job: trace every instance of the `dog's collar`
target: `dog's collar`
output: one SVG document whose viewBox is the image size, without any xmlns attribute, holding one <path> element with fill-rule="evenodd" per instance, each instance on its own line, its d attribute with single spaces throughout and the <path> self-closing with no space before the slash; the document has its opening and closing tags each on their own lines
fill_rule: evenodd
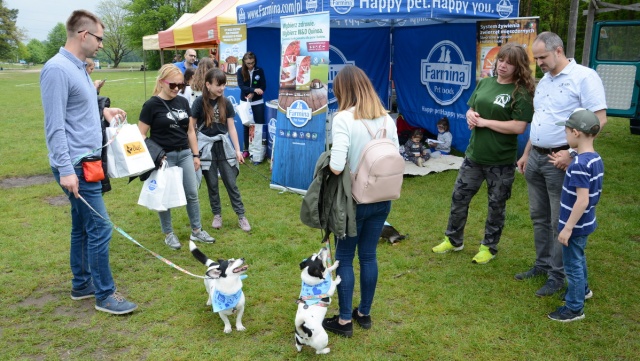
<svg viewBox="0 0 640 361">
<path fill-rule="evenodd" d="M 314 303 L 312 302 L 307 302 L 310 300 L 305 300 L 301 298 L 300 298 L 296 300 L 296 304 L 304 304 L 304 308 L 306 309 L 310 306 L 328 307 L 329 306 L 331 302 L 331 298 L 327 296 L 326 296 Z M 329 301 L 324 301 L 325 297 Z"/>
</svg>

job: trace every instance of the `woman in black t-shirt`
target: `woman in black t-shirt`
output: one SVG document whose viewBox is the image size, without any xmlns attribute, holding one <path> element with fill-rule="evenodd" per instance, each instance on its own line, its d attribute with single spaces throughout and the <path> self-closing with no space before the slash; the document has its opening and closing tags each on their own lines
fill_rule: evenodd
<svg viewBox="0 0 640 361">
<path fill-rule="evenodd" d="M 202 170 L 207 186 L 211 209 L 214 216 L 212 224 L 213 228 L 218 229 L 222 227 L 221 205 L 218 186 L 218 173 L 226 188 L 233 209 L 237 215 L 240 228 L 247 232 L 252 230 L 245 215 L 245 211 L 239 191 L 236 184 L 236 179 L 239 173 L 239 164 L 244 162 L 234 122 L 235 113 L 232 104 L 223 95 L 226 83 L 226 76 L 222 70 L 215 68 L 208 71 L 205 76 L 205 87 L 201 97 L 196 98 L 192 106 L 191 122 L 196 123 L 198 144 L 201 152 Z"/>
<path fill-rule="evenodd" d="M 164 149 L 168 166 L 180 166 L 183 171 L 183 185 L 187 202 L 187 211 L 192 231 L 190 240 L 212 243 L 216 241 L 201 226 L 200 210 L 196 177 L 196 171 L 200 166 L 198 146 L 195 131 L 195 124 L 190 122 L 190 110 L 188 102 L 185 98 L 177 96 L 180 89 L 185 86 L 183 75 L 179 69 L 173 64 L 166 64 L 159 71 L 153 96 L 145 102 L 141 111 L 138 126 L 142 135 L 146 137 L 149 131 L 152 140 Z M 159 212 L 162 230 L 165 234 L 165 243 L 172 249 L 181 249 L 181 244 L 173 231 L 171 219 L 171 210 Z"/>
</svg>

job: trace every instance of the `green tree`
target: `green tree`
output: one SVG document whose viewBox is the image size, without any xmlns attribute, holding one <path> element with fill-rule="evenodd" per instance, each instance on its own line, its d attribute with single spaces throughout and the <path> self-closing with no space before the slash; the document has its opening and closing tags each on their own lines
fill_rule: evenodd
<svg viewBox="0 0 640 361">
<path fill-rule="evenodd" d="M 126 19 L 129 13 L 126 8 L 127 2 L 124 0 L 102 0 L 98 6 L 97 13 L 101 19 L 105 26 L 104 33 L 104 39 L 102 53 L 113 63 L 113 67 L 117 68 L 122 59 L 133 50 L 128 39 L 126 31 Z"/>
<path fill-rule="evenodd" d="M 142 48 L 142 38 L 147 35 L 156 34 L 160 31 L 165 30 L 171 26 L 185 13 L 195 13 L 207 4 L 210 0 L 131 0 L 131 2 L 127 7 L 130 13 L 127 19 L 128 26 L 126 30 L 131 46 L 138 49 Z M 160 63 L 159 52 L 147 52 L 146 56 L 148 65 L 150 69 L 155 69 L 159 67 Z M 165 50 L 164 59 L 172 59 L 174 53 Z"/>
<path fill-rule="evenodd" d="M 59 51 L 60 47 L 64 46 L 66 42 L 67 34 L 65 26 L 63 23 L 58 23 L 48 34 L 45 51 L 45 61 L 56 55 Z"/>
<path fill-rule="evenodd" d="M 29 55 L 25 60 L 31 63 L 38 64 L 44 63 L 46 59 L 46 49 L 44 44 L 40 41 L 36 39 L 31 39 L 27 46 L 28 51 Z"/>
<path fill-rule="evenodd" d="M 18 44 L 20 40 L 20 35 L 18 30 L 16 27 L 16 22 L 18 14 L 18 9 L 10 9 L 6 7 L 4 1 L 0 0 L 0 59 L 13 59 L 16 54 L 13 52 L 17 51 Z"/>
</svg>

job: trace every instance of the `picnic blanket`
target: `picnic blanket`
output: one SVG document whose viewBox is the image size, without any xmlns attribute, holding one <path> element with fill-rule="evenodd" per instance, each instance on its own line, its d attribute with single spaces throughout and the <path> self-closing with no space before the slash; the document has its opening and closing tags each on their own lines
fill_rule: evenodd
<svg viewBox="0 0 640 361">
<path fill-rule="evenodd" d="M 404 174 L 413 175 L 418 175 L 423 176 L 433 172 L 441 172 L 447 170 L 455 170 L 459 169 L 463 161 L 463 157 L 460 157 L 452 155 L 445 155 L 438 158 L 432 158 L 425 162 L 425 167 L 419 167 L 412 162 L 408 161 L 405 161 L 405 169 Z"/>
</svg>

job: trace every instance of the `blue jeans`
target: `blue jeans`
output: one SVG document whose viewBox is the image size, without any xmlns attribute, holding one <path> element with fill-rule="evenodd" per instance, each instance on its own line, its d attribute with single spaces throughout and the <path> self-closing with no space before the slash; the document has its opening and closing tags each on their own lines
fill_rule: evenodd
<svg viewBox="0 0 640 361">
<path fill-rule="evenodd" d="M 548 155 L 538 153 L 535 149 L 531 149 L 524 174 L 528 187 L 530 217 L 533 224 L 533 232 L 536 254 L 535 268 L 547 271 L 549 278 L 559 282 L 564 282 L 565 277 L 562 259 L 562 244 L 558 242 L 558 231 L 560 199 L 565 172 L 550 163 Z"/>
<path fill-rule="evenodd" d="M 183 172 L 183 185 L 187 202 L 187 212 L 192 229 L 201 229 L 200 204 L 199 206 L 198 188 L 193 160 L 193 155 L 190 149 L 186 149 L 179 151 L 174 151 L 166 153 L 166 159 L 169 166 L 178 166 L 182 168 Z M 173 232 L 171 216 L 171 210 L 158 212 L 163 233 L 167 234 Z"/>
<path fill-rule="evenodd" d="M 340 312 L 340 319 L 351 320 L 352 316 L 352 304 L 355 279 L 353 267 L 353 261 L 357 247 L 360 267 L 360 291 L 361 299 L 358 311 L 364 315 L 369 315 L 376 289 L 378 274 L 378 268 L 376 255 L 377 247 L 384 223 L 391 209 L 391 201 L 386 201 L 370 204 L 357 204 L 356 211 L 357 236 L 336 240 L 335 259 L 340 262 L 336 272 L 341 278 L 341 283 L 337 286 Z"/>
<path fill-rule="evenodd" d="M 112 226 L 106 221 L 89 209 L 86 204 L 63 188 L 71 203 L 71 218 L 70 265 L 73 276 L 71 285 L 75 289 L 81 289 L 87 286 L 92 280 L 96 289 L 95 296 L 97 300 L 102 300 L 114 293 L 116 289 L 109 263 L 109 246 L 112 234 Z M 75 167 L 75 172 L 79 180 L 79 193 L 93 209 L 106 219 L 109 219 L 102 196 L 102 182 L 85 182 L 82 167 Z M 56 181 L 60 184 L 60 174 L 57 168 L 51 168 Z"/>
<path fill-rule="evenodd" d="M 568 286 L 565 298 L 565 305 L 573 311 L 580 311 L 584 308 L 585 295 L 588 291 L 587 270 L 585 251 L 588 236 L 577 236 L 569 238 L 568 246 L 562 246 L 563 254 L 564 269 L 568 282 Z"/>
</svg>

